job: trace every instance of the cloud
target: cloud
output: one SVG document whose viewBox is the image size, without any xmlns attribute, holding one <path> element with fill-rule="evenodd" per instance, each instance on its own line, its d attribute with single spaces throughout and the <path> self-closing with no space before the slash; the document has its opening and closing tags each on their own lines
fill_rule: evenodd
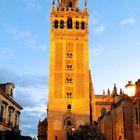
<svg viewBox="0 0 140 140">
<path fill-rule="evenodd" d="M 47 82 L 48 77 L 45 75 L 34 75 L 30 74 L 26 75 L 19 75 L 9 69 L 0 69 L 0 81 L 3 83 L 9 82 L 13 82 L 15 83 L 14 100 L 18 103 L 23 107 L 23 109 L 21 113 L 21 124 L 20 129 L 22 130 L 22 134 L 24 135 L 28 135 L 33 136 L 37 134 L 37 127 L 38 121 L 46 116 L 46 111 L 47 105 L 48 99 L 47 101 L 48 95 L 48 80 Z"/>
<path fill-rule="evenodd" d="M 35 75 L 31 74 L 21 75 L 16 74 L 15 72 L 9 69 L 7 69 L 1 68 L 0 71 L 0 81 L 4 83 L 9 82 L 14 82 L 16 86 L 24 88 L 27 87 L 39 87 L 45 85 L 45 86 L 48 85 L 48 76 L 46 75 Z"/>
<path fill-rule="evenodd" d="M 99 35 L 104 32 L 106 31 L 106 27 L 103 25 L 99 25 L 101 26 L 96 27 L 94 31 L 95 33 Z"/>
<path fill-rule="evenodd" d="M 20 103 L 23 107 L 24 109 L 34 111 L 32 110 L 36 111 L 40 110 L 41 111 L 45 111 L 47 105 L 48 89 L 48 85 L 44 86 L 36 87 L 29 88 L 25 87 L 27 88 L 22 87 L 24 88 L 19 87 L 21 88 L 17 87 L 15 89 L 15 95 L 14 93 L 15 97 L 14 95 L 16 101 Z"/>
<path fill-rule="evenodd" d="M 37 127 L 39 120 L 40 116 L 42 116 L 42 114 L 45 114 L 39 111 L 28 111 L 24 110 L 23 112 L 22 110 L 21 117 L 21 127 L 20 127 L 22 131 L 22 134 L 25 135 L 34 136 L 36 132 L 36 136 L 37 134 Z M 45 115 L 46 117 L 46 114 Z"/>
<path fill-rule="evenodd" d="M 23 75 L 18 77 L 20 78 L 16 79 L 16 82 L 17 86 L 24 87 L 37 87 L 41 85 L 47 85 L 48 83 L 48 77 L 45 75 L 35 75 L 29 74 L 27 75 Z"/>
<path fill-rule="evenodd" d="M 134 18 L 127 18 L 129 19 L 125 19 L 120 22 L 121 25 L 131 25 L 136 23 L 136 19 Z"/>
<path fill-rule="evenodd" d="M 35 34 L 30 33 L 32 32 L 25 31 L 21 31 L 15 28 L 13 28 L 6 31 L 13 36 L 14 36 L 15 39 L 23 42 L 24 46 L 25 46 L 31 49 L 36 50 L 46 51 L 47 47 L 45 43 L 44 45 L 40 40 L 39 36 Z"/>
<path fill-rule="evenodd" d="M 13 71 L 9 69 L 3 68 L 1 68 L 0 71 L 0 82 L 2 83 L 9 82 L 13 82 L 11 81 L 15 82 L 17 77 L 17 74 Z"/>
<path fill-rule="evenodd" d="M 15 100 L 23 106 L 23 111 L 21 113 L 21 126 L 22 134 L 25 135 L 33 136 L 37 134 L 37 126 L 40 119 L 44 119 L 44 117 L 46 117 L 47 110 L 46 112 L 47 104 L 46 105 L 47 101 L 48 92 L 46 87 L 47 87 L 47 84 L 45 88 L 45 86 L 43 87 L 31 89 L 27 88 L 26 89 L 22 88 L 16 90 L 15 95 Z M 43 99 L 43 103 L 42 101 Z"/>
<path fill-rule="evenodd" d="M 14 53 L 11 49 L 5 48 L 1 48 L 0 51 L 0 60 L 5 60 L 14 59 L 15 57 Z"/>
<path fill-rule="evenodd" d="M 15 94 L 15 98 L 16 102 L 20 103 L 20 105 L 24 108 L 34 108 L 39 106 L 39 102 L 40 101 L 36 100 L 36 98 L 31 97 L 29 92 L 27 91 L 25 92 L 21 90 L 16 90 Z"/>
</svg>

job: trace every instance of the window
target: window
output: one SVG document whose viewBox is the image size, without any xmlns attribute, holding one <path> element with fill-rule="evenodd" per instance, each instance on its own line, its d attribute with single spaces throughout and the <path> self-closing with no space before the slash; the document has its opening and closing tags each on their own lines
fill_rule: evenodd
<svg viewBox="0 0 140 140">
<path fill-rule="evenodd" d="M 73 56 L 74 55 L 70 52 L 67 52 L 67 58 L 72 58 Z"/>
<path fill-rule="evenodd" d="M 70 120 L 67 121 L 67 126 L 71 126 L 72 125 Z"/>
<path fill-rule="evenodd" d="M 66 74 L 65 84 L 66 82 L 68 84 L 73 82 L 73 74 Z"/>
<path fill-rule="evenodd" d="M 69 2 L 68 7 L 72 8 L 72 2 Z"/>
<path fill-rule="evenodd" d="M 83 20 L 81 23 L 81 28 L 82 30 L 85 29 L 85 24 Z"/>
<path fill-rule="evenodd" d="M 72 18 L 68 18 L 67 23 L 67 27 L 68 29 L 72 29 Z"/>
<path fill-rule="evenodd" d="M 12 124 L 11 123 L 11 112 L 12 114 L 11 110 L 9 110 L 8 119 L 8 125 Z"/>
<path fill-rule="evenodd" d="M 106 108 L 103 107 L 101 110 L 101 116 L 105 115 L 107 111 L 106 112 Z"/>
<path fill-rule="evenodd" d="M 0 118 L 0 122 L 3 122 L 3 120 L 4 108 L 5 107 L 1 106 Z"/>
<path fill-rule="evenodd" d="M 17 125 L 17 117 L 18 117 L 16 113 L 15 118 L 15 122 L 14 126 L 16 129 Z"/>
<path fill-rule="evenodd" d="M 11 89 L 11 97 L 13 97 L 13 89 Z"/>
<path fill-rule="evenodd" d="M 58 28 L 58 20 L 55 20 L 54 25 L 55 28 Z"/>
<path fill-rule="evenodd" d="M 68 98 L 72 98 L 72 93 L 71 92 L 67 92 L 66 98 L 67 97 Z"/>
<path fill-rule="evenodd" d="M 66 79 L 66 83 L 72 83 L 72 78 L 71 77 L 67 77 Z"/>
<path fill-rule="evenodd" d="M 68 70 L 73 70 L 74 66 L 74 61 L 72 60 L 67 59 L 65 62 L 65 69 Z M 67 74 L 67 76 L 69 75 L 71 74 Z"/>
<path fill-rule="evenodd" d="M 76 29 L 79 29 L 79 23 L 80 22 L 76 21 Z"/>
<path fill-rule="evenodd" d="M 62 19 L 60 22 L 60 28 L 63 29 L 64 27 L 64 21 Z"/>
<path fill-rule="evenodd" d="M 69 103 L 67 106 L 67 111 L 70 112 L 71 110 L 71 105 Z"/>
<path fill-rule="evenodd" d="M 71 64 L 67 64 L 66 69 L 68 70 L 72 70 L 72 65 Z"/>
</svg>

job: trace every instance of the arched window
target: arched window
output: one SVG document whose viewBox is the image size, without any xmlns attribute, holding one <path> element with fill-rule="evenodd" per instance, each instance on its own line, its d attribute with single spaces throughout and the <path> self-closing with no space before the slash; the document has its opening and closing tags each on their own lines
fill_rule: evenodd
<svg viewBox="0 0 140 140">
<path fill-rule="evenodd" d="M 55 20 L 54 25 L 55 28 L 58 28 L 58 20 Z"/>
<path fill-rule="evenodd" d="M 69 110 L 71 110 L 71 105 L 69 103 L 67 106 L 68 111 Z"/>
<path fill-rule="evenodd" d="M 71 105 L 69 103 L 67 106 L 67 111 L 70 112 L 71 112 Z"/>
<path fill-rule="evenodd" d="M 70 76 L 66 78 L 66 83 L 70 84 L 71 82 L 72 84 L 72 78 Z"/>
<path fill-rule="evenodd" d="M 72 65 L 69 63 L 68 62 L 66 69 L 68 70 L 72 70 Z"/>
<path fill-rule="evenodd" d="M 83 20 L 81 23 L 81 29 L 84 30 L 85 28 L 85 24 Z"/>
<path fill-rule="evenodd" d="M 72 8 L 72 2 L 69 2 L 68 7 Z"/>
<path fill-rule="evenodd" d="M 68 18 L 67 23 L 67 27 L 68 29 L 72 29 L 72 18 Z"/>
<path fill-rule="evenodd" d="M 76 21 L 76 29 L 79 29 L 79 23 L 80 22 Z"/>
<path fill-rule="evenodd" d="M 72 58 L 73 57 L 72 52 L 67 52 L 67 56 L 68 58 Z"/>
<path fill-rule="evenodd" d="M 72 98 L 72 93 L 71 92 L 67 92 L 67 98 Z"/>
<path fill-rule="evenodd" d="M 64 27 L 64 21 L 62 19 L 60 22 L 60 28 L 63 29 Z"/>
<path fill-rule="evenodd" d="M 71 126 L 72 125 L 70 120 L 67 121 L 67 126 Z"/>
<path fill-rule="evenodd" d="M 101 110 L 101 114 L 102 116 L 106 114 L 106 108 L 103 107 Z"/>
</svg>

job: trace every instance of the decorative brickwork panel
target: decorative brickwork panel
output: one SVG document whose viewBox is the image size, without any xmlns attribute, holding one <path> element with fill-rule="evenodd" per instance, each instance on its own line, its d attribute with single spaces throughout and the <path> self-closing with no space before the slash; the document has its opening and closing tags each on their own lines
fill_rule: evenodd
<svg viewBox="0 0 140 140">
<path fill-rule="evenodd" d="M 84 96 L 84 74 L 77 73 L 76 76 L 76 98 L 83 98 Z"/>
<path fill-rule="evenodd" d="M 66 58 L 73 58 L 73 49 L 74 51 L 73 43 L 71 42 L 67 42 L 66 45 Z"/>
<path fill-rule="evenodd" d="M 55 96 L 54 94 L 55 98 L 62 98 L 62 92 L 63 78 L 63 74 L 61 73 L 55 73 Z"/>
<path fill-rule="evenodd" d="M 76 63 L 77 71 L 82 71 L 83 69 L 83 44 L 82 43 L 78 43 L 76 46 Z"/>
<path fill-rule="evenodd" d="M 63 65 L 63 60 L 62 62 L 63 56 L 63 44 L 61 43 L 56 43 L 55 48 L 55 70 L 60 71 L 62 71 Z"/>
</svg>

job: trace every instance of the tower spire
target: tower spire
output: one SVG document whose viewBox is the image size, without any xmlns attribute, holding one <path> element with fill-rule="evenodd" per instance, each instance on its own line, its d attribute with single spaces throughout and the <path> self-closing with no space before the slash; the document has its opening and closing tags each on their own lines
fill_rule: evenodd
<svg viewBox="0 0 140 140">
<path fill-rule="evenodd" d="M 85 0 L 84 11 L 85 12 L 87 12 L 87 0 Z"/>
<path fill-rule="evenodd" d="M 53 5 L 55 5 L 55 0 L 53 0 Z"/>
<path fill-rule="evenodd" d="M 52 11 L 56 10 L 55 9 L 55 0 L 53 0 L 52 3 Z"/>
</svg>

